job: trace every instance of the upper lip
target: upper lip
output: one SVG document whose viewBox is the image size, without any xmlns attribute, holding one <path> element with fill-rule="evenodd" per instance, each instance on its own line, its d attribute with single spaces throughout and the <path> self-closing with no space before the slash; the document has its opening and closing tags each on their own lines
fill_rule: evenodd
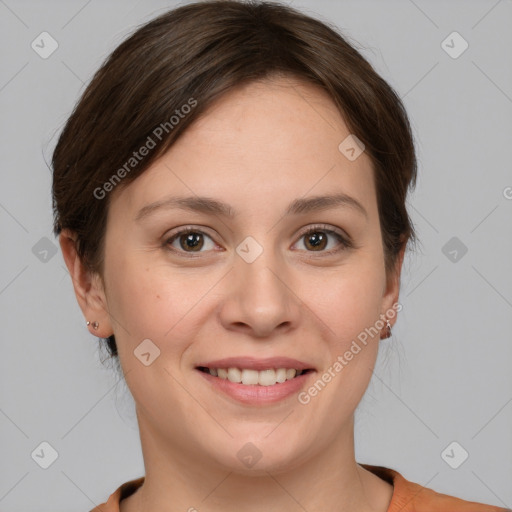
<svg viewBox="0 0 512 512">
<path fill-rule="evenodd" d="M 235 367 L 241 369 L 250 369 L 259 371 L 273 368 L 276 369 L 282 368 L 299 370 L 314 369 L 311 364 L 306 363 L 293 358 L 285 357 L 256 358 L 248 356 L 244 356 L 240 357 L 230 357 L 201 363 L 196 366 L 199 367 L 206 367 L 212 369 L 224 368 L 225 369 Z"/>
</svg>

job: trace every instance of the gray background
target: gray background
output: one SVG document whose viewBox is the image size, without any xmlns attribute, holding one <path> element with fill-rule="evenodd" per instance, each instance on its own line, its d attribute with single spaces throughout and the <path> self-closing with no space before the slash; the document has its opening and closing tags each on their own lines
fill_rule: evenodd
<svg viewBox="0 0 512 512">
<path fill-rule="evenodd" d="M 418 186 L 408 205 L 422 244 L 406 257 L 401 294 L 402 309 L 392 339 L 383 342 L 374 377 L 356 415 L 356 453 L 358 462 L 384 465 L 398 470 L 408 479 L 441 492 L 496 505 L 512 507 L 512 187 L 512 3 L 508 1 L 298 1 L 291 4 L 337 25 L 402 96 L 412 121 L 420 164 Z M 0 511 L 87 511 L 105 500 L 122 482 L 145 474 L 131 397 L 116 373 L 102 362 L 96 339 L 89 334 L 73 293 L 71 282 L 51 230 L 51 174 L 47 165 L 60 129 L 96 68 L 133 28 L 177 3 L 160 1 L 42 1 L 0 0 L 1 67 L 0 72 L 1 171 L 0 214 L 2 253 L 0 292 L 2 356 L 0 360 L 0 432 L 2 441 L 0 475 Z M 43 60 L 30 46 L 43 30 L 51 34 L 60 46 L 51 56 Z M 51 466 L 43 470 L 30 455 L 44 440 L 54 447 L 59 456 Z M 470 44 L 459 58 L 451 58 L 440 44 L 455 30 Z M 454 440 L 470 455 L 456 470 L 449 466 L 441 454 Z M 460 460 L 462 448 L 455 447 L 450 461 Z M 455 245 L 444 247 L 453 236 Z M 460 42 L 449 43 L 457 51 Z"/>
</svg>

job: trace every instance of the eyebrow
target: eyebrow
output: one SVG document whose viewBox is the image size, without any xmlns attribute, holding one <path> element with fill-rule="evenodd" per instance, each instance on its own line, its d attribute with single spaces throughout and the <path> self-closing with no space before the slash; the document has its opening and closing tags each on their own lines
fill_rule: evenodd
<svg viewBox="0 0 512 512">
<path fill-rule="evenodd" d="M 218 215 L 229 218 L 233 218 L 238 214 L 230 205 L 209 197 L 192 196 L 190 197 L 171 197 L 163 199 L 147 205 L 140 209 L 136 216 L 135 220 L 139 221 L 162 209 L 181 209 L 187 211 Z M 344 193 L 319 196 L 312 196 L 296 199 L 290 203 L 286 210 L 285 215 L 298 215 L 340 207 L 347 207 L 358 212 L 368 219 L 368 213 L 360 202 L 354 198 Z"/>
</svg>

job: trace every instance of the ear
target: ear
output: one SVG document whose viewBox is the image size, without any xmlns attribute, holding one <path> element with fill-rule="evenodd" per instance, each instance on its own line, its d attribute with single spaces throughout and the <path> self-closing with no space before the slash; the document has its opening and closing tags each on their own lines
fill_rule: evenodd
<svg viewBox="0 0 512 512">
<path fill-rule="evenodd" d="M 397 256 L 394 268 L 386 280 L 386 286 L 384 291 L 382 303 L 381 318 L 386 317 L 386 312 L 392 309 L 396 311 L 396 305 L 393 309 L 394 304 L 398 303 L 399 299 L 400 285 L 400 279 L 403 261 L 404 259 L 406 244 L 403 244 L 402 248 Z M 396 313 L 393 315 L 388 315 L 391 326 L 395 324 L 397 317 Z"/>
<path fill-rule="evenodd" d="M 60 234 L 59 241 L 63 256 L 72 281 L 77 300 L 86 320 L 90 322 L 88 329 L 94 336 L 106 338 L 113 334 L 103 282 L 100 275 L 89 270 L 82 262 L 76 250 L 76 234 L 67 229 L 63 229 Z M 98 328 L 94 330 L 93 325 L 94 321 L 98 323 Z"/>
</svg>

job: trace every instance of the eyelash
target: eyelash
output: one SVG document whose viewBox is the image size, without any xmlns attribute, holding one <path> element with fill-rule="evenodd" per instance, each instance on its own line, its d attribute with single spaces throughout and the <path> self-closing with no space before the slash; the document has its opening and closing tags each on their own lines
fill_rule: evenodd
<svg viewBox="0 0 512 512">
<path fill-rule="evenodd" d="M 355 244 L 349 238 L 334 230 L 325 225 L 319 224 L 318 225 L 314 225 L 299 235 L 299 240 L 308 235 L 318 232 L 323 232 L 336 237 L 340 243 L 340 247 L 326 251 L 319 251 L 320 254 L 325 255 L 332 255 L 347 249 L 354 248 Z M 192 233 L 197 233 L 205 235 L 212 239 L 210 235 L 199 229 L 192 227 L 187 227 L 175 233 L 170 237 L 165 240 L 164 245 L 169 251 L 191 258 L 198 258 L 200 253 L 191 253 L 171 247 L 172 243 L 181 236 Z M 314 254 L 317 251 L 306 251 Z"/>
</svg>

